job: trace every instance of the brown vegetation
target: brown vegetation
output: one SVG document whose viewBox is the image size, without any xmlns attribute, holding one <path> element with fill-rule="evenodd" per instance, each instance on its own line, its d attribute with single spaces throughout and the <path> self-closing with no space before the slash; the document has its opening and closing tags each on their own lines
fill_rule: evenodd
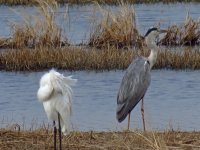
<svg viewBox="0 0 200 150">
<path fill-rule="evenodd" d="M 200 51 L 198 50 L 190 50 L 186 48 L 185 50 L 179 51 L 172 51 L 168 50 L 160 51 L 158 57 L 157 61 L 154 67 L 154 68 L 159 69 L 165 68 L 170 69 L 200 69 Z"/>
<path fill-rule="evenodd" d="M 136 27 L 135 13 L 133 7 L 129 6 L 126 4 L 122 3 L 120 6 L 118 11 L 116 12 L 104 9 L 99 6 L 101 14 L 102 14 L 102 18 L 99 22 L 99 23 L 95 24 L 94 30 L 91 34 L 88 45 L 91 46 L 98 48 L 104 48 L 113 47 L 117 48 L 132 47 L 141 47 L 143 43 L 143 38 L 140 36 L 138 31 Z"/>
<path fill-rule="evenodd" d="M 12 38 L 0 38 L 0 48 L 12 48 L 12 43 L 11 45 L 12 41 L 11 43 Z"/>
<path fill-rule="evenodd" d="M 39 7 L 37 7 L 37 14 L 30 15 L 22 14 L 21 14 L 23 17 L 23 21 L 19 23 L 14 22 L 12 25 L 12 37 L 9 41 L 10 43 L 6 45 L 3 46 L 13 48 L 34 47 L 39 47 L 43 46 L 48 47 L 60 47 L 62 43 L 61 38 L 61 28 L 59 28 L 55 21 L 55 16 L 54 12 L 57 7 L 57 3 L 53 1 L 49 4 L 44 1 L 38 1 L 39 5 Z"/>
<path fill-rule="evenodd" d="M 142 132 L 138 131 L 130 132 L 122 131 L 124 132 L 97 132 L 93 131 L 89 132 L 78 132 L 73 131 L 68 135 L 63 137 L 62 141 L 63 149 L 78 150 L 76 149 L 93 150 L 107 149 L 114 150 L 131 150 L 136 149 L 141 150 L 145 149 L 154 150 L 165 150 L 186 149 L 200 149 L 200 132 L 195 132 L 165 131 L 161 132 L 155 131 Z M 2 150 L 6 149 L 7 150 L 11 150 L 15 149 L 26 150 L 28 149 L 33 150 L 44 149 L 48 150 L 53 149 L 53 131 L 39 129 L 35 131 L 15 131 L 0 129 L 0 149 Z"/>
<path fill-rule="evenodd" d="M 135 57 L 142 56 L 148 56 L 149 51 L 145 50 L 126 50 L 108 49 L 102 50 L 77 48 L 73 47 L 65 47 L 67 48 L 53 49 L 44 48 L 32 49 L 10 50 L 4 51 L 0 53 L 0 70 L 17 71 L 27 71 L 36 70 L 49 69 L 53 67 L 60 69 L 75 70 L 105 70 L 122 69 L 126 69 L 131 62 Z M 185 50 L 179 51 L 161 50 L 159 53 L 157 61 L 153 69 L 159 69 L 163 68 L 170 69 L 200 69 L 200 51 L 196 50 L 189 50 Z"/>
<path fill-rule="evenodd" d="M 169 27 L 167 33 L 164 37 L 165 38 L 161 39 L 160 43 L 164 45 L 170 45 L 168 46 L 177 45 L 187 45 L 191 46 L 200 44 L 200 19 L 196 21 L 193 20 L 189 14 L 188 14 L 184 23 L 178 26 L 179 25 L 173 25 Z"/>
<path fill-rule="evenodd" d="M 4 52 L 0 53 L 0 63 L 1 69 L 10 70 L 19 70 L 23 71 L 28 70 L 38 70 L 51 68 L 53 67 L 61 69 L 76 70 L 105 70 L 125 68 L 130 62 L 130 56 L 132 56 L 134 52 L 132 51 L 122 51 L 108 50 L 104 50 L 100 51 L 92 49 L 93 50 L 86 50 L 78 48 L 76 48 L 70 47 L 72 48 L 54 49 L 48 49 L 46 48 L 36 49 L 8 50 Z"/>
<path fill-rule="evenodd" d="M 67 39 L 64 43 L 61 40 L 61 28 L 59 28 L 55 22 L 55 16 L 54 11 L 57 7 L 57 3 L 53 0 L 48 3 L 44 1 L 38 1 L 39 5 L 38 9 L 39 15 L 28 16 L 24 15 L 24 21 L 18 24 L 14 22 L 13 26 L 13 37 L 6 39 L 0 39 L 0 48 L 15 48 L 18 50 L 8 50 L 0 52 L 0 70 L 20 70 L 22 71 L 48 69 L 54 67 L 59 69 L 78 70 L 101 70 L 122 69 L 126 69 L 130 63 L 136 56 L 143 55 L 147 56 L 150 52 L 142 49 L 145 47 L 143 38 L 140 36 L 136 27 L 135 14 L 134 9 L 129 5 L 122 3 L 121 4 L 118 11 L 107 10 L 99 5 L 97 5 L 103 17 L 99 23 L 97 20 L 90 38 L 88 44 L 91 48 L 75 47 L 69 46 Z M 159 54 L 157 62 L 154 67 L 154 69 L 168 68 L 171 69 L 200 69 L 200 50 L 187 50 L 179 51 L 161 50 Z M 188 15 L 184 24 L 179 26 L 175 25 L 169 28 L 167 33 L 160 43 L 164 45 L 191 45 L 200 44 L 200 20 L 195 21 Z M 67 47 L 60 47 L 67 44 Z M 96 48 L 100 49 L 102 50 L 97 50 Z M 132 47 L 135 50 L 131 50 Z"/>
<path fill-rule="evenodd" d="M 31 48 L 36 47 L 59 47 L 69 45 L 67 38 L 63 37 L 66 41 L 62 41 L 62 37 L 64 29 L 60 28 L 55 21 L 56 16 L 55 13 L 57 6 L 57 2 L 55 0 L 47 1 L 38 1 L 39 7 L 37 7 L 38 11 L 38 14 L 29 15 L 25 15 L 21 14 L 25 20 L 19 23 L 14 22 L 12 25 L 12 37 L 7 39 L 6 38 L 0 39 L 0 48 L 22 48 L 27 47 Z M 118 1 L 120 5 L 117 11 L 112 10 L 104 8 L 97 4 L 99 10 L 102 16 L 93 18 L 93 26 L 91 29 L 90 37 L 87 43 L 81 43 L 84 45 L 101 49 L 110 48 L 115 48 L 119 49 L 126 48 L 139 48 L 143 47 L 144 43 L 144 38 L 140 35 L 136 25 L 135 13 L 133 8 L 129 5 Z M 173 25 L 169 27 L 166 34 L 159 42 L 163 45 L 171 46 L 174 45 L 178 46 L 183 45 L 200 45 L 200 20 L 195 21 L 188 14 L 184 23 L 180 25 Z M 95 12 L 92 14 L 96 14 Z"/>
<path fill-rule="evenodd" d="M 34 1 L 36 0 L 0 0 L 0 5 L 36 5 L 38 4 Z M 72 5 L 76 4 L 74 5 L 83 5 L 90 4 L 94 2 L 93 0 L 55 0 L 59 3 L 63 4 L 67 3 Z M 132 4 L 139 3 L 159 3 L 162 1 L 158 0 L 124 0 L 124 2 Z M 118 5 L 118 0 L 97 0 L 95 1 L 101 4 Z M 162 0 L 163 3 L 168 3 L 185 2 L 200 2 L 197 0 Z M 50 1 L 52 0 L 47 0 Z"/>
</svg>

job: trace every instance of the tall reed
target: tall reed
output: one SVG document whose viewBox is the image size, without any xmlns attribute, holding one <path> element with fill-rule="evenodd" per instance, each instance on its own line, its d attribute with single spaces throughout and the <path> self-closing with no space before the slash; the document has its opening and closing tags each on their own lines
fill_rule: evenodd
<svg viewBox="0 0 200 150">
<path fill-rule="evenodd" d="M 117 48 L 132 47 L 140 47 L 142 44 L 143 40 L 138 31 L 136 27 L 135 11 L 134 10 L 131 6 L 122 2 L 117 12 L 115 11 L 108 10 L 98 5 L 99 10 L 102 16 L 101 18 L 96 18 L 98 23 L 95 24 L 89 40 L 88 45 L 93 46 L 97 48 L 104 48 L 113 47 Z"/>
<path fill-rule="evenodd" d="M 56 24 L 55 20 L 56 14 L 55 16 L 55 11 L 57 8 L 57 3 L 54 1 L 49 2 L 43 1 L 37 1 L 39 5 L 38 4 L 37 10 L 37 14 L 29 15 L 24 14 L 23 17 L 24 15 L 23 21 L 19 23 L 14 22 L 12 25 L 12 31 L 13 35 L 11 44 L 13 48 L 34 47 L 42 46 L 51 47 L 58 47 L 62 44 L 61 37 L 61 28 Z"/>
<path fill-rule="evenodd" d="M 169 3 L 186 2 L 184 3 L 189 2 L 199 2 L 199 0 L 161 0 L 163 1 L 157 0 L 124 0 L 124 2 L 132 4 L 141 3 L 160 3 L 160 2 L 165 3 Z M 36 0 L 0 0 L 0 5 L 36 5 L 38 4 L 34 1 Z M 89 0 L 55 0 L 59 3 L 63 4 L 67 3 L 71 5 L 85 5 L 93 3 L 93 1 Z M 101 4 L 116 5 L 118 5 L 119 4 L 117 0 L 94 0 L 97 2 Z"/>
<path fill-rule="evenodd" d="M 161 43 L 164 45 L 188 45 L 190 46 L 200 44 L 200 18 L 197 20 L 196 21 L 192 19 L 192 17 L 187 14 L 185 21 L 185 22 L 179 25 L 173 25 L 168 28 L 168 32 L 167 33 L 164 37 L 160 42 Z"/>
</svg>

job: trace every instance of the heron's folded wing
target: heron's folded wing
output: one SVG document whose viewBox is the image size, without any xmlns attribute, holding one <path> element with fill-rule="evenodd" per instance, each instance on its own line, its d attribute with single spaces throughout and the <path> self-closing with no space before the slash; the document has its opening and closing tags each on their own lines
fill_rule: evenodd
<svg viewBox="0 0 200 150">
<path fill-rule="evenodd" d="M 120 122 L 124 120 L 129 112 L 134 108 L 144 95 L 150 83 L 150 68 L 149 64 L 146 63 L 147 60 L 146 59 L 141 57 L 141 58 L 136 59 L 135 61 L 131 63 L 124 76 L 122 80 L 120 88 L 118 93 L 117 100 L 117 118 Z"/>
</svg>

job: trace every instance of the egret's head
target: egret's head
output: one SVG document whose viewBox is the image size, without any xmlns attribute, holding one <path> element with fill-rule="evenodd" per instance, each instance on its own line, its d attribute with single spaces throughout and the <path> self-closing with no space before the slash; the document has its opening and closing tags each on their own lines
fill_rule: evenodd
<svg viewBox="0 0 200 150">
<path fill-rule="evenodd" d="M 145 37 L 146 44 L 151 47 L 152 46 L 156 45 L 157 41 L 158 43 L 159 38 L 159 34 L 166 32 L 166 30 L 161 30 L 155 27 L 151 28 L 146 32 Z"/>
</svg>

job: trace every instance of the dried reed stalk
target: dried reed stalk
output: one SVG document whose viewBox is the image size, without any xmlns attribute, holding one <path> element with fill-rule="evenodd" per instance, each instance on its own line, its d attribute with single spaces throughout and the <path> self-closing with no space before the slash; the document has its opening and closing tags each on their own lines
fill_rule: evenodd
<svg viewBox="0 0 200 150">
<path fill-rule="evenodd" d="M 0 0 L 0 4 L 7 5 L 36 5 L 38 4 L 34 1 L 36 0 Z M 124 0 L 124 2 L 132 4 L 139 3 L 161 3 L 159 2 L 166 3 L 176 3 L 181 1 L 179 0 L 161 0 L 163 1 L 157 0 Z M 59 3 L 63 4 L 67 3 L 71 5 L 85 5 L 93 3 L 93 1 L 89 0 L 55 0 Z M 119 4 L 117 0 L 94 0 L 100 4 L 119 5 L 117 4 Z M 183 0 L 180 2 L 199 2 L 199 0 Z"/>
<path fill-rule="evenodd" d="M 62 43 L 61 38 L 61 28 L 59 28 L 55 21 L 55 17 L 56 17 L 55 13 L 54 13 L 57 7 L 57 3 L 54 1 L 52 1 L 48 3 L 45 1 L 37 1 L 39 5 L 37 8 L 37 13 L 39 14 L 29 15 L 24 15 L 23 22 L 19 23 L 19 24 L 15 22 L 15 23 L 12 24 L 12 28 L 13 36 L 12 40 L 10 44 L 13 46 L 10 46 L 14 48 L 33 47 L 60 47 Z"/>
<path fill-rule="evenodd" d="M 104 48 L 113 47 L 117 48 L 134 47 L 140 47 L 143 43 L 143 38 L 140 36 L 136 27 L 135 12 L 133 8 L 127 4 L 123 3 L 121 3 L 121 4 L 118 11 L 116 12 L 109 10 L 107 10 L 99 5 L 98 6 L 102 16 L 102 19 L 100 19 L 99 23 L 95 24 L 94 30 L 92 31 L 88 44 L 89 46 L 93 46 L 97 48 Z"/>
<path fill-rule="evenodd" d="M 152 150 L 162 150 L 185 149 L 200 149 L 200 132 L 191 132 L 169 131 L 165 131 L 161 132 L 155 131 L 142 132 L 138 131 L 130 132 L 122 131 L 124 132 L 97 132 L 93 131 L 89 132 L 78 132 L 73 131 L 68 135 L 63 137 L 62 141 L 63 149 L 78 150 L 76 149 L 93 150 L 100 149 L 123 150 L 134 150 L 136 149 L 141 150 L 145 149 Z M 48 150 L 53 149 L 53 130 L 46 130 L 40 129 L 33 131 L 22 131 L 18 132 L 9 130 L 1 129 L 0 132 L 0 149 L 8 149 L 6 150 L 17 149 L 24 150 L 28 149 L 35 150 L 40 149 L 44 149 Z"/>
<path fill-rule="evenodd" d="M 74 70 L 105 70 L 122 69 L 126 69 L 134 58 L 140 56 L 148 56 L 150 51 L 144 50 L 128 50 L 106 49 L 98 50 L 94 49 L 88 50 L 81 48 L 66 47 L 61 49 L 41 48 L 35 49 L 7 50 L 0 53 L 0 62 L 1 70 L 18 71 L 18 70 L 22 71 L 41 70 L 45 69 L 49 69 L 53 67 L 61 69 Z M 153 69 L 200 69 L 200 51 L 196 50 L 190 50 L 186 49 L 186 50 L 179 51 L 161 50 L 158 55 L 156 63 Z"/>
<path fill-rule="evenodd" d="M 182 24 L 178 26 L 179 25 L 173 25 L 168 28 L 168 32 L 167 33 L 164 37 L 160 42 L 161 43 L 164 45 L 187 45 L 191 46 L 200 44 L 200 19 L 196 21 L 195 21 L 188 15 L 186 17 L 185 22 Z"/>
</svg>

